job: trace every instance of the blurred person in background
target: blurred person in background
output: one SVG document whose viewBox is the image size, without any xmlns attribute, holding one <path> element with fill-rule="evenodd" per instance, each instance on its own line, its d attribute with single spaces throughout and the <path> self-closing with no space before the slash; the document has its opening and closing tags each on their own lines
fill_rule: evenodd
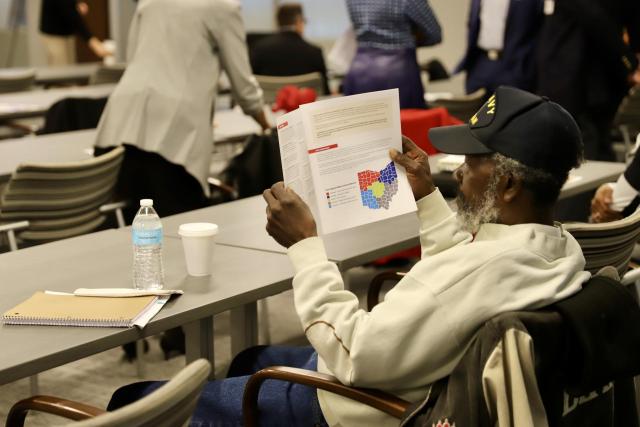
<svg viewBox="0 0 640 427">
<path fill-rule="evenodd" d="M 100 58 L 106 57 L 109 53 L 100 40 L 89 31 L 83 18 L 90 10 L 86 3 L 73 0 L 42 0 L 40 19 L 40 33 L 45 46 L 48 65 L 68 65 L 76 62 L 75 35 L 79 36 L 86 42 L 93 53 Z"/>
<path fill-rule="evenodd" d="M 559 103 L 573 115 L 581 128 L 585 150 L 585 158 L 593 160 L 615 160 L 611 142 L 611 127 L 617 108 L 633 83 L 638 67 L 638 56 L 640 52 L 640 0 L 546 0 L 544 10 L 545 16 L 538 43 L 537 64 L 537 92 Z M 626 29 L 628 42 L 624 41 L 623 35 Z"/>
<path fill-rule="evenodd" d="M 348 95 L 387 89 L 398 88 L 400 93 L 400 108 L 426 108 L 424 97 L 424 90 L 416 57 L 416 47 L 434 45 L 440 43 L 442 38 L 440 25 L 427 0 L 391 0 L 387 1 L 355 0 L 345 0 L 357 41 L 358 48 L 350 68 L 343 82 L 343 93 Z"/>
<path fill-rule="evenodd" d="M 468 41 L 465 55 L 455 71 L 466 71 L 466 92 L 471 93 L 485 87 L 488 97 L 501 85 L 507 85 L 530 91 L 535 88 L 535 53 L 537 38 L 543 19 L 543 0 L 471 0 L 468 24 Z"/>
<path fill-rule="evenodd" d="M 251 73 L 239 0 L 140 0 L 130 26 L 127 65 L 126 71 L 108 100 L 97 130 L 95 155 L 99 155 L 122 144 L 126 149 L 116 188 L 119 197 L 130 202 L 125 212 L 126 222 L 131 223 L 138 208 L 138 199 L 153 198 L 155 209 L 161 217 L 208 206 L 208 179 L 213 147 L 213 117 L 220 73 L 224 70 L 229 78 L 234 98 L 246 114 L 251 115 L 264 130 L 271 127 L 264 116 L 262 90 Z M 184 336 L 177 328 L 166 332 L 161 344 L 167 358 L 175 351 L 184 354 Z"/>
<path fill-rule="evenodd" d="M 279 29 L 278 33 L 268 36 L 258 41 L 250 50 L 250 58 L 253 71 L 257 75 L 280 76 L 290 76 L 316 72 L 320 72 L 322 76 L 324 95 L 329 93 L 325 62 L 322 51 L 319 47 L 309 43 L 303 38 L 306 21 L 301 4 L 295 3 L 282 5 L 277 9 L 276 18 Z"/>
</svg>

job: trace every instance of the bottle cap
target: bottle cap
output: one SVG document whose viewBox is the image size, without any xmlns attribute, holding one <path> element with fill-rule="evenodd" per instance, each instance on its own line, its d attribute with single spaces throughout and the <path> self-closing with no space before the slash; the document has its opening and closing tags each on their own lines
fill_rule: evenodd
<svg viewBox="0 0 640 427">
<path fill-rule="evenodd" d="M 153 200 L 151 199 L 141 199 L 140 202 L 140 206 L 143 207 L 152 207 L 153 205 Z"/>
</svg>

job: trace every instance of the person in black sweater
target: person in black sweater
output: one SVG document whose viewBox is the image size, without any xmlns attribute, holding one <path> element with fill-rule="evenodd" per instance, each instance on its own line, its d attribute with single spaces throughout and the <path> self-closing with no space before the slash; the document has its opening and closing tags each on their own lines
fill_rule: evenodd
<svg viewBox="0 0 640 427">
<path fill-rule="evenodd" d="M 298 4 L 286 4 L 279 7 L 276 15 L 276 19 L 279 27 L 279 32 L 261 39 L 250 48 L 250 56 L 251 64 L 254 74 L 274 76 L 289 76 L 317 72 L 322 74 L 324 95 L 329 93 L 328 83 L 325 63 L 321 49 L 305 41 L 302 36 L 304 32 L 305 22 L 302 6 Z"/>
<path fill-rule="evenodd" d="M 88 7 L 86 3 L 73 0 L 42 0 L 42 5 L 40 19 L 40 30 L 47 54 L 47 61 L 49 65 L 62 65 L 75 63 L 75 54 L 74 35 L 80 36 L 88 45 L 93 52 L 100 58 L 104 58 L 109 53 L 105 48 L 102 42 L 89 31 L 82 16 L 88 14 Z"/>
</svg>

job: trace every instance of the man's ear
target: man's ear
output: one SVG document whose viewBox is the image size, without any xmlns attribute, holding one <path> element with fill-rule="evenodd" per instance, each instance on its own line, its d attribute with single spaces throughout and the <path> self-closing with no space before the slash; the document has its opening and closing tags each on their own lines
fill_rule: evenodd
<svg viewBox="0 0 640 427">
<path fill-rule="evenodd" d="M 504 203 L 510 203 L 516 199 L 520 194 L 523 190 L 523 181 L 521 178 L 517 177 L 512 174 L 506 174 L 501 178 L 499 185 L 499 193 Z"/>
</svg>

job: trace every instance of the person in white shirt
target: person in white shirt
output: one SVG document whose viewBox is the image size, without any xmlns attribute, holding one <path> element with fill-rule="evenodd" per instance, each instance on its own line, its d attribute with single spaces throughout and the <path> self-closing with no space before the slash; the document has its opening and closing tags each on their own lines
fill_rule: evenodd
<svg viewBox="0 0 640 427">
<path fill-rule="evenodd" d="M 574 294 L 591 275 L 583 270 L 585 261 L 577 241 L 553 221 L 553 207 L 571 168 L 577 165 L 581 156 L 580 131 L 570 115 L 556 103 L 514 88 L 501 87 L 466 125 L 431 129 L 429 138 L 440 151 L 466 155 L 465 163 L 455 172 L 460 188 L 458 215 L 452 211 L 432 181 L 426 153 L 405 138 L 402 154 L 394 150 L 389 154 L 396 163 L 405 168 L 418 206 L 422 258 L 370 313 L 360 309 L 357 297 L 346 289 L 336 265 L 329 261 L 309 208 L 296 193 L 280 182 L 265 191 L 269 234 L 287 249 L 296 273 L 293 282 L 295 307 L 312 347 L 264 347 L 247 351 L 233 362 L 228 379 L 207 383 L 191 422 L 219 425 L 240 423 L 242 393 L 249 374 L 270 364 L 303 367 L 334 375 L 344 384 L 382 389 L 414 402 L 425 397 L 431 383 L 450 374 L 479 328 L 493 316 L 508 311 L 539 308 Z M 398 421 L 372 408 L 329 393 L 276 381 L 267 381 L 259 397 L 260 425 L 310 425 L 377 426 L 398 425 Z M 157 386 L 142 385 L 143 394 Z"/>
<path fill-rule="evenodd" d="M 638 155 L 638 147 L 640 147 L 640 134 L 636 138 L 635 154 L 633 159 L 624 172 L 615 183 L 607 183 L 600 186 L 596 192 L 591 202 L 591 221 L 599 223 L 602 222 L 608 222 L 620 219 L 634 212 L 640 204 L 640 155 Z"/>
</svg>

